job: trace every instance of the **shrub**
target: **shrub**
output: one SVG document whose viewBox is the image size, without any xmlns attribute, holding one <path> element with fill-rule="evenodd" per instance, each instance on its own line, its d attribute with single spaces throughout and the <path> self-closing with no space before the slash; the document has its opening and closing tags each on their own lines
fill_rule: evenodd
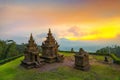
<svg viewBox="0 0 120 80">
<path fill-rule="evenodd" d="M 71 51 L 58 51 L 60 52 L 71 53 Z"/>
<path fill-rule="evenodd" d="M 23 54 L 9 58 L 2 60 L 0 60 L 0 65 L 3 64 L 4 64 L 11 61 L 20 57 L 24 55 Z"/>
<path fill-rule="evenodd" d="M 94 55 L 98 55 L 105 56 L 109 56 L 109 54 L 97 53 L 90 53 L 88 54 Z"/>
<path fill-rule="evenodd" d="M 114 54 L 110 54 L 111 57 L 114 61 L 114 63 L 119 64 L 120 64 L 120 58 L 119 58 Z"/>
</svg>

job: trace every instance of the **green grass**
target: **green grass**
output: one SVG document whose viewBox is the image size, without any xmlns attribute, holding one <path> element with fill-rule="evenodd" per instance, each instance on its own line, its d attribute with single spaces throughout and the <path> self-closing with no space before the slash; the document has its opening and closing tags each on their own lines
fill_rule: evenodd
<svg viewBox="0 0 120 80">
<path fill-rule="evenodd" d="M 61 54 L 65 56 L 74 56 L 76 54 L 72 53 L 68 53 L 64 52 L 59 52 L 59 54 Z"/>
<path fill-rule="evenodd" d="M 30 80 L 31 75 L 35 73 L 35 70 L 34 69 L 28 70 L 27 70 L 20 66 L 21 60 L 23 60 L 23 57 L 21 57 L 15 60 L 0 66 L 0 80 L 17 80 L 18 78 L 18 76 L 20 76 L 24 78 L 22 80 L 27 80 L 25 78 L 28 78 Z M 19 79 L 20 79 L 20 78 L 19 77 Z"/>
<path fill-rule="evenodd" d="M 105 56 L 104 56 L 98 55 L 100 56 L 96 55 L 92 55 L 96 60 L 103 61 Z"/>
<path fill-rule="evenodd" d="M 23 60 L 23 57 L 22 57 L 20 58 L 19 58 L 15 60 L 0 66 L 0 80 L 120 80 L 120 70 L 116 69 L 115 68 L 105 64 L 97 64 L 91 65 L 91 67 L 90 71 L 86 72 L 74 69 L 75 68 L 66 67 L 68 66 L 64 67 L 60 67 L 54 70 L 46 72 L 41 72 L 36 69 L 28 69 L 30 70 L 24 69 L 24 68 L 20 66 L 21 60 Z M 60 54 L 65 54 L 65 56 L 70 56 L 70 54 L 66 53 L 62 53 Z M 97 56 L 97 59 L 101 60 L 102 59 L 101 56 Z"/>
<path fill-rule="evenodd" d="M 105 56 L 103 55 L 90 55 L 90 59 L 91 57 L 97 60 L 98 61 L 104 61 L 105 60 Z M 109 56 L 108 57 L 108 61 L 112 62 L 110 61 L 114 60 Z"/>
</svg>

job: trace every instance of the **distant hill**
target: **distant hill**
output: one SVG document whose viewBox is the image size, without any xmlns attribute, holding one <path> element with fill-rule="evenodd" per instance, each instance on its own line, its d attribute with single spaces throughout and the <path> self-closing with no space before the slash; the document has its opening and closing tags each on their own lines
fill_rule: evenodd
<svg viewBox="0 0 120 80">
<path fill-rule="evenodd" d="M 104 47 L 108 45 L 104 44 L 101 44 L 96 42 L 88 41 L 71 41 L 67 39 L 63 38 L 59 39 L 61 40 L 58 40 L 59 45 L 60 43 L 60 48 L 58 49 L 63 50 L 70 51 L 72 47 L 73 48 L 74 48 L 75 51 L 78 51 L 80 47 L 81 48 L 84 48 L 86 51 L 91 52 L 95 52 L 99 49 L 103 48 Z"/>
</svg>

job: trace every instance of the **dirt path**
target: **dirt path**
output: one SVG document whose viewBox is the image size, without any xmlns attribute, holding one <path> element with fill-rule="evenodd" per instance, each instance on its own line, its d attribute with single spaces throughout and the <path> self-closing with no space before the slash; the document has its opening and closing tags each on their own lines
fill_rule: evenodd
<svg viewBox="0 0 120 80">
<path fill-rule="evenodd" d="M 58 67 L 62 67 L 65 66 L 73 68 L 74 66 L 74 56 L 68 56 L 70 57 L 65 57 L 64 62 L 62 63 L 50 63 L 52 64 L 47 63 L 41 67 L 37 69 L 38 71 L 42 72 L 53 71 L 57 69 Z M 102 65 L 107 65 L 112 67 L 118 70 L 120 70 L 120 65 L 114 64 L 110 64 L 103 62 L 105 61 L 100 61 L 96 60 L 93 56 L 90 60 L 90 65 L 95 65 L 93 64 Z"/>
<path fill-rule="evenodd" d="M 47 63 L 41 67 L 37 69 L 41 72 L 52 71 L 53 71 L 57 69 L 59 67 L 66 66 L 70 67 L 74 67 L 74 58 L 72 57 L 65 57 L 64 62 L 62 63 L 50 63 L 52 64 Z"/>
</svg>

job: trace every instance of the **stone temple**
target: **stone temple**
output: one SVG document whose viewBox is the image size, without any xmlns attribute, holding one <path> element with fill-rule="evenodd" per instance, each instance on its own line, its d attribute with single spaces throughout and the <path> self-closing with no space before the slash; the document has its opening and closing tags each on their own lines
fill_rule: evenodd
<svg viewBox="0 0 120 80">
<path fill-rule="evenodd" d="M 58 54 L 58 49 L 59 45 L 58 44 L 52 35 L 50 28 L 49 31 L 47 35 L 48 35 L 46 40 L 43 42 L 41 47 L 42 49 L 42 53 L 41 58 L 45 59 L 45 62 L 51 63 L 56 62 L 63 62 L 64 58 L 63 55 Z"/>
<path fill-rule="evenodd" d="M 30 38 L 29 43 L 28 43 L 26 48 L 24 52 L 24 59 L 21 64 L 23 66 L 27 68 L 29 68 L 40 67 L 41 65 L 39 54 L 39 51 L 37 46 L 35 42 L 34 41 L 32 34 L 31 33 Z"/>
<path fill-rule="evenodd" d="M 80 49 L 78 53 L 76 53 L 75 58 L 75 68 L 80 70 L 87 71 L 90 69 L 89 58 L 89 54 L 86 52 L 81 48 Z"/>
</svg>

